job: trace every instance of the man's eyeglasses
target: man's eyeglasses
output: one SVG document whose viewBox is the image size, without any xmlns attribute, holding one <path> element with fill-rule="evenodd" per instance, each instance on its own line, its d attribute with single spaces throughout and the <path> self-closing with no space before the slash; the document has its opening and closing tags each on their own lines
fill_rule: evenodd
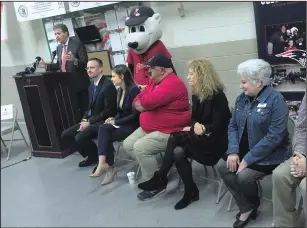
<svg viewBox="0 0 307 228">
<path fill-rule="evenodd" d="M 92 70 L 98 67 L 86 67 L 85 70 Z"/>
</svg>

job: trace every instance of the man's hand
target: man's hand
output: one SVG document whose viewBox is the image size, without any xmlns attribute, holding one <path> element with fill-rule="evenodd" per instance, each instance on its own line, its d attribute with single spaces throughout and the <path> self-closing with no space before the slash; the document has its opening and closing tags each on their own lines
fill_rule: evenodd
<svg viewBox="0 0 307 228">
<path fill-rule="evenodd" d="M 107 124 L 108 124 L 112 121 L 114 121 L 114 117 L 110 117 L 106 119 L 104 123 Z"/>
<path fill-rule="evenodd" d="M 186 127 L 185 127 L 181 130 L 184 131 L 190 131 L 191 129 L 192 128 L 188 126 Z"/>
<path fill-rule="evenodd" d="M 115 120 L 113 120 L 115 119 L 111 120 L 107 123 L 114 125 L 115 124 Z"/>
<path fill-rule="evenodd" d="M 235 172 L 237 170 L 237 166 L 240 165 L 240 159 L 238 155 L 239 154 L 234 153 L 233 154 L 229 154 L 227 158 L 227 167 L 231 172 Z"/>
<path fill-rule="evenodd" d="M 143 105 L 141 105 L 139 100 L 135 102 L 135 109 L 140 112 L 143 112 L 147 110 L 141 106 Z"/>
<path fill-rule="evenodd" d="M 39 68 L 47 68 L 47 65 L 43 59 L 41 59 L 41 61 L 39 63 Z"/>
<path fill-rule="evenodd" d="M 196 135 L 203 135 L 205 132 L 205 126 L 197 122 L 194 124 L 194 131 Z"/>
<path fill-rule="evenodd" d="M 238 170 L 236 174 L 237 174 L 242 171 L 247 167 L 247 164 L 244 160 L 244 158 L 239 165 L 239 166 Z"/>
<path fill-rule="evenodd" d="M 76 58 L 75 57 L 71 52 L 70 50 L 66 55 L 66 60 L 69 61 L 75 61 Z"/>
<path fill-rule="evenodd" d="M 294 154 L 296 155 L 293 159 L 290 165 L 290 174 L 294 176 L 295 177 L 302 177 L 306 176 L 306 157 L 300 153 L 295 152 Z"/>
<path fill-rule="evenodd" d="M 88 122 L 81 122 L 80 125 L 79 129 L 76 131 L 82 131 L 89 127 L 90 125 L 90 123 Z"/>
</svg>

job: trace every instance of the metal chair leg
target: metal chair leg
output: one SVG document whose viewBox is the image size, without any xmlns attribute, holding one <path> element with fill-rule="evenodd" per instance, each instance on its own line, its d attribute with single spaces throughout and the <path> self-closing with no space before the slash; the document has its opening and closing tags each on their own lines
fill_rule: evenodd
<svg viewBox="0 0 307 228">
<path fill-rule="evenodd" d="M 117 160 L 120 148 L 120 146 L 121 146 L 119 142 L 118 143 L 115 155 L 114 160 L 114 167 L 116 164 L 116 160 Z"/>
<path fill-rule="evenodd" d="M 8 149 L 3 139 L 2 138 L 1 136 L 1 141 L 4 147 L 7 154 L 8 154 Z"/>
<path fill-rule="evenodd" d="M 227 211 L 230 212 L 232 208 L 232 203 L 233 197 L 230 193 L 230 198 L 228 206 Z"/>
<path fill-rule="evenodd" d="M 219 184 L 218 195 L 217 193 L 216 203 L 217 205 L 220 201 L 220 197 L 222 189 L 223 184 L 223 180 L 221 180 Z"/>
<path fill-rule="evenodd" d="M 138 167 L 136 175 L 136 180 L 140 179 L 139 178 L 139 175 L 141 167 L 139 164 Z"/>
<path fill-rule="evenodd" d="M 7 160 L 9 160 L 9 158 L 11 150 L 12 142 L 14 137 L 15 129 L 14 130 L 15 125 L 12 130 L 12 134 L 10 142 L 8 151 Z"/>
<path fill-rule="evenodd" d="M 20 125 L 17 125 L 19 130 L 22 137 L 25 142 L 26 146 L 30 149 L 31 149 L 27 141 L 26 140 L 24 135 L 22 131 L 19 126 Z"/>
<path fill-rule="evenodd" d="M 303 208 L 303 196 L 301 196 L 297 209 L 297 213 L 299 216 L 302 212 Z"/>
</svg>

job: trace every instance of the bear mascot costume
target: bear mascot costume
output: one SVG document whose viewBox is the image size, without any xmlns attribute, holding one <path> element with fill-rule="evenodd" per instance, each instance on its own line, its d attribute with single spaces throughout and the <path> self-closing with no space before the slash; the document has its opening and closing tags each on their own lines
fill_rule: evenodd
<svg viewBox="0 0 307 228">
<path fill-rule="evenodd" d="M 147 67 L 142 64 L 148 61 L 155 55 L 159 53 L 163 53 L 170 58 L 173 58 L 161 40 L 162 34 L 161 18 L 160 14 L 154 12 L 151 8 L 144 6 L 140 6 L 132 9 L 129 16 L 125 22 L 125 38 L 126 44 L 128 48 L 128 55 L 126 61 L 130 70 L 133 74 L 136 84 L 143 88 L 148 85 L 150 81 L 149 72 Z"/>
</svg>

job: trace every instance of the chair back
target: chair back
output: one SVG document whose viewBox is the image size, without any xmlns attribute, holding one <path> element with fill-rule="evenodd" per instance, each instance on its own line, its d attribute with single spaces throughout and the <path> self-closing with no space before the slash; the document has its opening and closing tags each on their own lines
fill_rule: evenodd
<svg viewBox="0 0 307 228">
<path fill-rule="evenodd" d="M 17 112 L 12 104 L 8 104 L 10 105 L 2 105 L 1 108 L 1 121 L 6 120 L 11 120 L 16 118 Z"/>
<path fill-rule="evenodd" d="M 289 117 L 288 120 L 287 128 L 289 133 L 289 138 L 291 141 L 292 143 L 294 134 L 295 128 L 295 120 L 291 117 Z"/>
</svg>

